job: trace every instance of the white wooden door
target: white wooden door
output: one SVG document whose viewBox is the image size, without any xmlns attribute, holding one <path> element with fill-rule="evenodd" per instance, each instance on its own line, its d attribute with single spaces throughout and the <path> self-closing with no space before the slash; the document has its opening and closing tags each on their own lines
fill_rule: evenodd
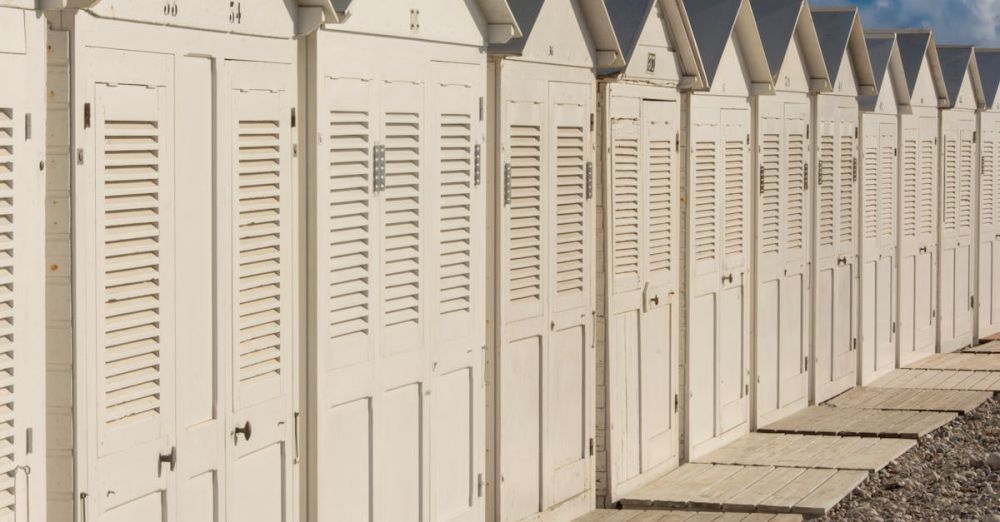
<svg viewBox="0 0 1000 522">
<path fill-rule="evenodd" d="M 1000 193 L 1000 126 L 1000 120 L 992 113 L 982 113 L 981 119 L 980 173 L 978 195 L 979 228 L 978 267 L 978 290 L 976 295 L 978 308 L 977 335 L 980 339 L 1000 333 L 1000 209 L 997 198 Z"/>
<path fill-rule="evenodd" d="M 677 187 L 679 172 L 675 153 L 679 109 L 676 101 L 664 101 L 612 95 L 610 127 L 610 168 L 608 172 L 605 226 L 609 264 L 608 373 L 609 402 L 611 501 L 616 501 L 660 472 L 678 465 L 677 403 L 678 334 L 677 319 Z"/>
<path fill-rule="evenodd" d="M 87 360 L 95 386 L 91 401 L 94 467 L 89 471 L 90 486 L 87 517 L 102 521 L 174 520 L 175 393 L 175 322 L 174 247 L 173 214 L 175 210 L 171 93 L 167 61 L 122 53 L 114 56 L 123 70 L 113 78 L 104 74 L 91 88 L 91 121 L 85 122 L 94 154 L 92 256 L 82 277 L 93 284 L 92 347 Z"/>
<path fill-rule="evenodd" d="M 750 217 L 749 108 L 720 107 L 705 99 L 693 108 L 691 161 L 689 175 L 691 209 L 689 220 L 690 290 L 691 294 L 687 381 L 690 385 L 687 410 L 688 456 L 694 458 L 722 444 L 729 438 L 745 431 L 748 425 L 749 366 L 748 339 L 749 325 L 747 295 L 749 252 L 748 226 Z"/>
<path fill-rule="evenodd" d="M 856 328 L 856 259 L 857 255 L 856 226 L 856 204 L 857 156 L 856 139 L 858 127 L 858 114 L 856 105 L 829 101 L 820 105 L 817 133 L 817 180 L 815 222 L 816 237 L 815 280 L 815 326 L 813 367 L 814 389 L 814 402 L 819 403 L 853 386 L 856 380 L 855 332 Z"/>
<path fill-rule="evenodd" d="M 861 383 L 870 382 L 896 366 L 895 333 L 896 281 L 896 210 L 895 205 L 897 158 L 897 117 L 893 115 L 864 114 L 860 205 L 861 209 L 859 229 L 861 233 L 860 305 L 859 310 Z"/>
<path fill-rule="evenodd" d="M 936 232 L 937 214 L 937 116 L 916 114 L 900 116 L 900 177 L 898 202 L 899 238 L 899 318 L 896 325 L 899 335 L 899 362 L 902 366 L 934 352 L 936 342 L 937 242 Z M 926 112 L 937 112 L 934 108 Z"/>
<path fill-rule="evenodd" d="M 317 474 L 313 488 L 318 520 L 436 520 L 459 521 L 481 519 L 484 509 L 484 391 L 483 386 L 484 196 L 481 186 L 483 128 L 478 113 L 481 67 L 474 65 L 413 61 L 377 70 L 342 70 L 336 66 L 321 83 L 318 170 L 310 191 L 315 211 L 309 237 L 316 287 L 309 291 L 315 308 L 311 372 L 316 386 L 315 453 Z"/>
<path fill-rule="evenodd" d="M 973 235 L 974 231 L 973 199 L 976 162 L 976 116 L 970 112 L 946 114 L 945 125 L 942 135 L 941 149 L 943 170 L 940 179 L 939 249 L 940 256 L 938 312 L 939 316 L 938 330 L 940 351 L 953 351 L 972 344 L 974 305 Z"/>
<path fill-rule="evenodd" d="M 222 261 L 227 277 L 229 386 L 231 390 L 228 415 L 227 511 L 229 519 L 266 522 L 289 521 L 292 513 L 292 460 L 294 456 L 293 337 L 295 333 L 292 294 L 292 208 L 291 93 L 286 84 L 289 73 L 287 66 L 239 62 L 227 62 L 229 87 L 225 121 L 229 163 L 225 193 L 230 205 L 222 211 L 228 224 L 228 240 Z"/>
<path fill-rule="evenodd" d="M 808 350 L 810 294 L 809 253 L 807 218 L 810 206 L 808 191 L 809 148 L 807 129 L 810 112 L 807 102 L 784 99 L 760 99 L 759 103 L 758 172 L 756 187 L 756 319 L 755 340 L 756 344 L 755 421 L 758 426 L 765 425 L 806 406 L 808 402 L 808 375 L 806 369 Z"/>
<path fill-rule="evenodd" d="M 38 473 L 39 465 L 44 466 L 45 415 L 44 386 L 44 348 L 39 342 L 45 319 L 42 299 L 44 281 L 40 234 L 44 218 L 44 177 L 37 167 L 44 157 L 45 134 L 37 124 L 45 117 L 41 92 L 32 92 L 30 76 L 38 67 L 29 60 L 43 60 L 31 45 L 25 54 L 0 54 L 0 71 L 5 71 L 9 80 L 0 82 L 0 220 L 0 364 L 0 432 L 2 439 L 0 452 L 0 520 L 21 521 L 40 520 L 39 509 L 46 503 L 44 473 Z M 17 9 L 9 10 L 0 9 L 0 20 L 30 20 L 34 15 Z"/>
<path fill-rule="evenodd" d="M 518 92 L 518 81 L 513 74 L 505 95 L 503 136 L 506 158 L 500 181 L 497 248 L 500 298 L 498 384 L 499 519 L 506 521 L 524 519 L 586 493 L 591 487 L 593 384 L 593 205 L 590 182 L 592 175 L 590 121 L 593 85 L 550 82 L 549 95 L 541 98 L 537 92 Z"/>
</svg>

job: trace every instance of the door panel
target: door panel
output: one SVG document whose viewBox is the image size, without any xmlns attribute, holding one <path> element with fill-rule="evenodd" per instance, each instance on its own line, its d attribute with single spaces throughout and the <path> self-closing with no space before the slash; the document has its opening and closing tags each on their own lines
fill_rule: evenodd
<svg viewBox="0 0 1000 522">
<path fill-rule="evenodd" d="M 941 262 L 939 266 L 940 292 L 938 300 L 939 322 L 939 346 L 941 351 L 952 351 L 972 344 L 974 306 L 972 294 L 974 272 L 971 268 L 971 254 L 973 238 L 973 196 L 975 179 L 976 149 L 975 139 L 976 123 L 974 114 L 952 110 L 944 113 L 944 126 L 942 136 L 943 173 L 940 182 L 941 200 L 939 248 Z"/>
<path fill-rule="evenodd" d="M 175 302 L 174 269 L 172 132 L 169 107 L 171 93 L 165 81 L 166 64 L 153 62 L 135 72 L 146 74 L 149 84 L 112 85 L 97 83 L 94 87 L 95 202 L 96 228 L 95 232 L 96 258 L 91 266 L 96 280 L 97 339 L 93 359 L 96 364 L 96 469 L 92 476 L 97 485 L 97 520 L 168 520 L 174 508 L 173 479 L 169 464 L 160 464 L 160 455 L 171 453 L 175 415 L 174 379 L 175 347 L 173 306 Z"/>
<path fill-rule="evenodd" d="M 228 511 L 241 520 L 279 521 L 291 519 L 291 467 L 293 448 L 292 310 L 291 138 L 289 124 L 289 93 L 282 80 L 289 74 L 285 66 L 231 62 L 227 64 L 231 97 L 227 124 L 230 153 L 228 191 L 231 196 L 231 208 L 227 209 L 230 226 L 227 274 L 232 306 L 229 362 L 231 390 L 228 455 L 232 478 L 228 483 Z"/>
<path fill-rule="evenodd" d="M 759 237 L 756 241 L 756 319 L 755 336 L 757 360 L 756 405 L 756 426 L 768 424 L 807 406 L 808 394 L 805 363 L 809 319 L 810 289 L 804 273 L 808 266 L 808 245 L 804 217 L 809 210 L 806 194 L 806 175 L 809 160 L 806 130 L 809 113 L 808 104 L 777 98 L 758 101 L 760 117 L 758 142 L 759 156 L 756 211 Z"/>
<path fill-rule="evenodd" d="M 1000 122 L 994 113 L 982 113 L 980 117 L 981 151 L 978 193 L 979 230 L 978 289 L 976 293 L 978 308 L 978 316 L 976 337 L 980 339 L 1000 332 L 1000 257 L 997 252 L 1000 247 L 1000 210 L 997 199 L 1000 194 L 1000 176 L 997 171 L 1000 160 Z"/>
<path fill-rule="evenodd" d="M 688 381 L 691 385 L 688 398 L 689 456 L 693 459 L 747 430 L 749 383 L 747 302 L 745 286 L 748 279 L 750 188 L 748 152 L 749 109 L 717 107 L 707 98 L 692 110 L 698 116 L 692 122 L 691 176 L 692 198 L 689 227 L 691 231 L 689 249 L 692 270 L 690 284 L 691 306 Z"/>
<path fill-rule="evenodd" d="M 857 358 L 855 348 L 857 297 L 855 277 L 858 256 L 857 219 L 857 178 L 858 173 L 856 136 L 858 123 L 857 105 L 821 97 L 818 114 L 817 223 L 817 242 L 815 268 L 817 275 L 814 350 L 814 402 L 819 403 L 853 386 L 856 380 Z"/>
<path fill-rule="evenodd" d="M 608 326 L 609 390 L 611 501 L 644 484 L 659 472 L 676 465 L 677 432 L 673 398 L 676 391 L 676 312 L 673 300 L 677 286 L 675 266 L 676 185 L 678 173 L 674 156 L 678 103 L 612 95 L 610 140 L 614 151 L 609 168 L 609 213 L 605 218 L 606 240 L 612 268 L 609 275 L 611 317 Z"/>
</svg>

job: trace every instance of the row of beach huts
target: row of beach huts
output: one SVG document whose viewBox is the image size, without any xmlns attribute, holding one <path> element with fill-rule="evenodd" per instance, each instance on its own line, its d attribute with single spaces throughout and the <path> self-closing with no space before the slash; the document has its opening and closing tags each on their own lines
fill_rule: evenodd
<svg viewBox="0 0 1000 522">
<path fill-rule="evenodd" d="M 937 44 L 930 29 L 864 29 L 856 7 L 815 8 L 803 0 L 0 0 L 0 522 L 373 522 L 566 521 L 615 502 L 680 465 L 754 430 L 936 352 L 954 351 L 1000 332 L 1000 50 Z"/>
</svg>

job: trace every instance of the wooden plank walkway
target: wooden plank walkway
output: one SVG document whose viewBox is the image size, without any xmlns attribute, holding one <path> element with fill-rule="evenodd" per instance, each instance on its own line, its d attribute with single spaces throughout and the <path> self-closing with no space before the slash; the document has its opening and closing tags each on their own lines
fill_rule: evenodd
<svg viewBox="0 0 1000 522">
<path fill-rule="evenodd" d="M 684 465 L 620 501 L 624 509 L 679 509 L 712 510 L 820 515 L 825 513 L 867 478 L 868 472 L 858 470 L 810 469 L 776 466 L 748 466 L 701 464 L 696 463 Z"/>
<path fill-rule="evenodd" d="M 968 353 L 995 354 L 1000 354 L 1000 341 L 996 340 L 992 340 L 992 341 L 965 349 L 963 352 Z"/>
<path fill-rule="evenodd" d="M 963 370 L 1000 372 L 1000 354 L 960 353 L 934 354 L 909 365 L 904 368 L 917 369 Z"/>
<path fill-rule="evenodd" d="M 870 385 L 874 387 L 921 389 L 959 390 L 990 391 L 1000 391 L 1000 372 L 993 372 L 962 370 L 897 369 Z"/>
<path fill-rule="evenodd" d="M 575 520 L 575 522 L 799 522 L 804 519 L 801 515 L 786 513 L 782 514 L 760 513 L 727 513 L 702 511 L 642 510 L 597 510 Z"/>
<path fill-rule="evenodd" d="M 993 393 L 981 391 L 949 390 L 918 390 L 912 389 L 863 387 L 853 389 L 830 400 L 825 404 L 847 408 L 864 408 L 888 410 L 931 411 L 966 413 L 976 408 L 992 397 Z"/>
<path fill-rule="evenodd" d="M 958 415 L 947 412 L 889 410 L 820 406 L 813 406 L 757 430 L 761 432 L 792 433 L 824 435 L 863 436 L 890 437 L 915 439 L 923 436 L 953 420 Z"/>
<path fill-rule="evenodd" d="M 699 463 L 714 464 L 747 465 L 849 470 L 877 471 L 914 446 L 917 442 L 906 439 L 883 439 L 871 437 L 854 437 L 766 433 L 755 432 L 749 434 L 726 446 L 695 460 Z"/>
</svg>

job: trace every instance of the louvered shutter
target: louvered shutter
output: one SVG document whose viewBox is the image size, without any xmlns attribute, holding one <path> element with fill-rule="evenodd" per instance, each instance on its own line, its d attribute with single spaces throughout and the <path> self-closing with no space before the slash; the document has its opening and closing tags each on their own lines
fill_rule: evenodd
<svg viewBox="0 0 1000 522">
<path fill-rule="evenodd" d="M 936 212 L 937 206 L 935 202 L 937 195 L 935 187 L 937 183 L 935 163 L 935 140 L 934 136 L 936 125 L 934 121 L 928 118 L 921 118 L 920 167 L 918 197 L 919 219 L 919 233 L 923 242 L 932 243 L 936 240 L 935 236 L 936 226 Z"/>
<path fill-rule="evenodd" d="M 880 192 L 882 175 L 881 171 L 882 165 L 877 129 L 866 128 L 864 139 L 861 180 L 862 184 L 862 234 L 866 245 L 878 240 L 880 231 Z"/>
<path fill-rule="evenodd" d="M 785 139 L 784 152 L 786 160 L 784 217 L 785 221 L 785 241 L 786 255 L 793 259 L 805 260 L 808 255 L 806 239 L 807 207 L 808 202 L 806 196 L 808 175 L 806 171 L 809 162 L 808 143 L 806 132 L 807 125 L 806 120 L 809 116 L 807 106 L 802 104 L 785 104 Z"/>
<path fill-rule="evenodd" d="M 880 239 L 880 246 L 887 249 L 894 250 L 896 246 L 896 188 L 896 149 L 897 145 L 896 134 L 897 125 L 893 123 L 883 123 L 879 125 L 878 178 L 878 231 Z"/>
<path fill-rule="evenodd" d="M 996 223 L 995 213 L 996 209 L 995 173 L 996 165 L 996 143 L 993 132 L 988 131 L 984 128 L 982 135 L 980 180 L 979 193 L 980 203 L 979 210 L 980 214 L 979 218 L 981 228 L 991 231 Z"/>
<path fill-rule="evenodd" d="M 3 413 L 0 417 L 0 520 L 15 520 L 17 509 L 17 466 L 21 464 L 24 444 L 18 432 L 24 433 L 25 426 L 18 425 L 23 418 L 21 411 L 22 406 L 16 398 L 23 393 L 22 386 L 23 378 L 17 365 L 21 355 L 14 344 L 20 340 L 15 338 L 15 312 L 23 305 L 15 300 L 15 261 L 18 254 L 14 247 L 16 219 L 14 213 L 16 203 L 14 191 L 15 172 L 22 167 L 16 157 L 20 154 L 18 138 L 22 134 L 16 122 L 20 112 L 15 110 L 14 99 L 0 97 L 0 409 Z"/>
<path fill-rule="evenodd" d="M 316 269 L 325 272 L 326 277 L 319 277 L 319 281 L 328 280 L 328 288 L 319 295 L 327 295 L 325 311 L 318 320 L 327 323 L 329 343 L 329 367 L 336 368 L 358 363 L 367 358 L 372 346 L 376 318 L 375 297 L 377 253 L 373 251 L 377 228 L 373 197 L 372 162 L 373 143 L 372 92 L 371 81 L 344 79 L 327 82 L 325 87 L 338 95 L 331 97 L 328 119 L 327 167 L 318 171 L 322 214 L 327 217 L 317 224 L 325 233 L 319 235 L 317 250 L 328 263 Z"/>
<path fill-rule="evenodd" d="M 646 188 L 647 199 L 645 219 L 647 227 L 647 265 L 651 278 L 660 273 L 669 277 L 676 270 L 674 257 L 675 253 L 676 191 L 677 164 L 674 154 L 676 147 L 676 123 L 671 119 L 677 115 L 668 108 L 673 105 L 665 102 L 657 102 L 654 114 L 648 118 L 644 132 L 646 140 L 647 175 Z M 653 112 L 651 101 L 644 106 L 647 112 Z"/>
<path fill-rule="evenodd" d="M 919 209 L 918 204 L 920 188 L 919 182 L 920 170 L 920 158 L 918 141 L 913 130 L 908 130 L 903 137 L 901 155 L 901 179 L 900 216 L 901 220 L 900 227 L 900 234 L 902 238 L 916 238 L 918 233 L 918 223 Z"/>
<path fill-rule="evenodd" d="M 842 128 L 839 142 L 838 195 L 838 203 L 839 213 L 837 220 L 839 243 L 838 252 L 854 255 L 855 247 L 855 192 L 854 183 L 857 173 L 855 141 L 855 133 L 856 127 L 849 119 L 841 122 Z"/>
<path fill-rule="evenodd" d="M 613 250 L 612 254 L 614 285 L 615 291 L 638 288 L 640 281 L 640 198 L 644 193 L 640 184 L 640 134 L 639 122 L 633 118 L 612 119 L 612 169 L 611 199 Z"/>
<path fill-rule="evenodd" d="M 386 105 L 382 113 L 385 173 L 384 188 L 380 194 L 382 239 L 380 256 L 381 266 L 381 286 L 382 350 L 386 353 L 395 353 L 419 348 L 423 345 L 424 303 L 424 274 L 423 229 L 425 218 L 423 209 L 425 197 L 421 174 L 423 166 L 422 122 L 423 114 L 423 96 L 421 86 L 411 83 L 385 82 L 382 99 Z"/>
<path fill-rule="evenodd" d="M 171 269 L 170 262 L 172 239 L 169 221 L 165 216 L 172 199 L 172 180 L 164 144 L 169 127 L 163 121 L 164 101 L 161 89 L 139 86 L 98 86 L 96 132 L 97 148 L 97 232 L 96 237 L 97 271 L 98 352 L 97 356 L 99 420 L 98 437 L 99 452 L 105 455 L 124 449 L 162 440 L 170 434 L 173 422 L 173 371 Z"/>
<path fill-rule="evenodd" d="M 695 274 L 714 273 L 719 267 L 720 244 L 719 203 L 717 196 L 717 171 L 719 163 L 719 154 L 718 147 L 721 130 L 717 117 L 714 122 L 708 119 L 697 127 L 694 139 L 692 169 L 693 176 L 692 199 L 692 253 Z"/>
<path fill-rule="evenodd" d="M 780 255 L 782 248 L 782 223 L 785 212 L 782 206 L 782 190 L 783 178 L 788 177 L 782 175 L 783 167 L 782 157 L 783 147 L 782 122 L 773 118 L 765 118 L 761 125 L 767 129 L 761 137 L 760 167 L 758 192 L 759 192 L 760 217 L 759 234 L 760 250 L 759 255 L 763 256 Z"/>
<path fill-rule="evenodd" d="M 959 143 L 952 134 L 946 133 L 943 142 L 943 189 L 942 198 L 943 206 L 941 210 L 942 223 L 944 231 L 955 231 L 957 224 L 957 211 L 959 168 Z"/>
<path fill-rule="evenodd" d="M 288 177 L 283 171 L 289 167 L 284 164 L 286 130 L 282 127 L 280 97 L 274 93 L 254 92 L 235 93 L 234 150 L 234 280 L 236 323 L 234 366 L 237 370 L 237 405 L 247 406 L 283 395 L 285 382 L 289 382 L 290 352 L 290 296 L 287 282 L 290 278 L 289 225 Z"/>
<path fill-rule="evenodd" d="M 725 129 L 725 139 L 723 155 L 723 221 L 723 250 L 726 269 L 735 269 L 746 267 L 746 246 L 748 226 L 747 219 L 749 189 L 748 170 L 748 138 L 746 124 L 742 121 L 746 111 L 728 110 L 722 112 Z"/>
<path fill-rule="evenodd" d="M 976 156 L 973 130 L 963 130 L 960 137 L 959 156 L 959 169 L 957 199 L 957 225 L 961 236 L 968 237 L 972 235 L 973 215 L 973 185 L 975 181 L 975 160 Z M 970 127 L 974 129 L 974 123 L 970 121 Z"/>
<path fill-rule="evenodd" d="M 835 235 L 836 229 L 836 195 L 835 191 L 837 166 L 835 162 L 836 148 L 834 136 L 827 131 L 819 136 L 817 184 L 818 196 L 818 239 L 818 250 L 821 256 L 832 255 L 837 239 Z"/>
<path fill-rule="evenodd" d="M 553 227 L 555 232 L 554 250 L 555 272 L 553 283 L 555 287 L 556 311 L 584 305 L 587 297 L 585 281 L 587 274 L 585 249 L 586 201 L 586 138 L 582 118 L 579 114 L 567 114 L 564 120 L 555 126 L 555 198 Z M 566 112 L 580 112 L 575 107 Z"/>
<path fill-rule="evenodd" d="M 509 112 L 509 165 L 504 173 L 506 186 L 509 212 L 506 225 L 509 232 L 507 251 L 508 316 L 510 321 L 530 317 L 540 316 L 542 312 L 543 264 L 543 179 L 542 174 L 543 164 L 542 123 L 539 107 L 532 104 L 515 104 Z"/>
</svg>

